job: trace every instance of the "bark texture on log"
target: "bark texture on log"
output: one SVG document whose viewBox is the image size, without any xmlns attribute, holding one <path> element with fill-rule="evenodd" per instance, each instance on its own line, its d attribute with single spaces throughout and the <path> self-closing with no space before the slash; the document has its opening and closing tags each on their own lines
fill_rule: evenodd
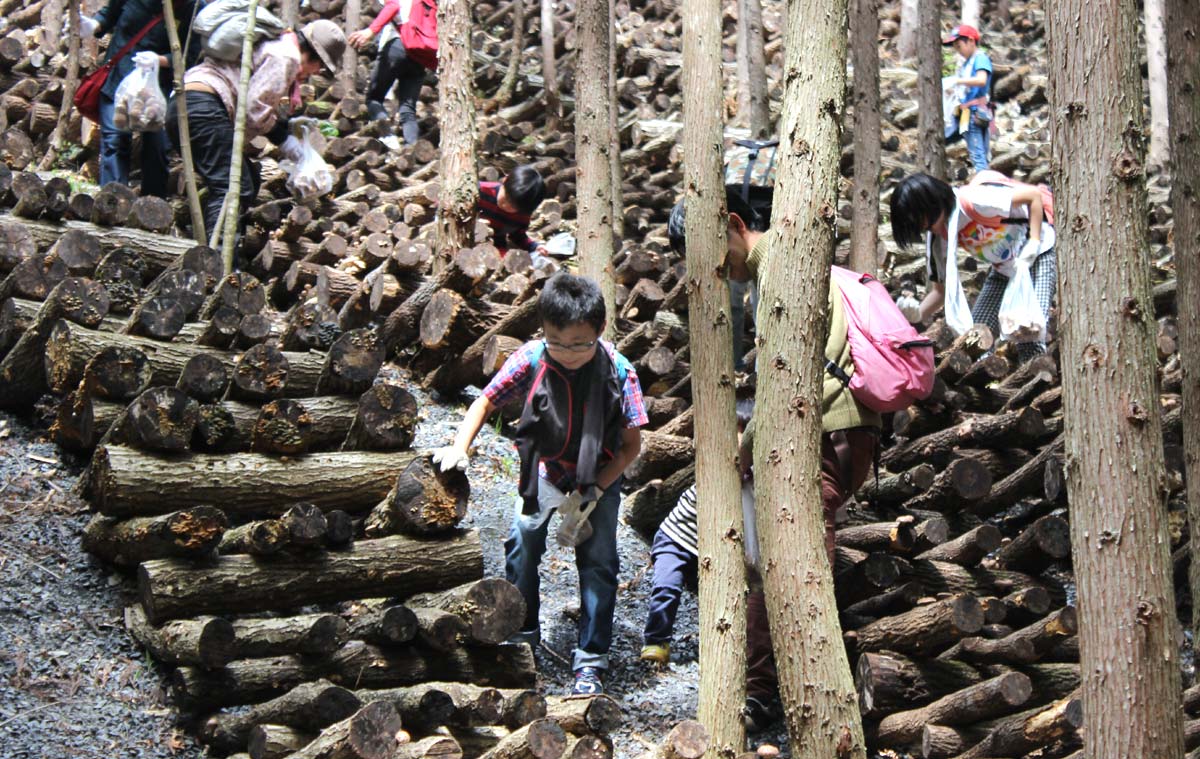
<svg viewBox="0 0 1200 759">
<path fill-rule="evenodd" d="M 345 551 L 300 558 L 285 557 L 262 563 L 248 556 L 221 556 L 209 565 L 198 567 L 171 559 L 146 562 L 139 569 L 139 596 L 149 617 L 156 622 L 172 618 L 209 612 L 260 611 L 291 608 L 301 601 L 305 604 L 344 600 L 383 593 L 399 594 L 450 587 L 482 575 L 482 560 L 477 532 L 466 532 L 455 538 L 436 541 L 436 557 L 427 542 L 398 536 L 358 542 Z M 280 593 L 280 587 L 290 587 L 291 593 Z"/>
</svg>

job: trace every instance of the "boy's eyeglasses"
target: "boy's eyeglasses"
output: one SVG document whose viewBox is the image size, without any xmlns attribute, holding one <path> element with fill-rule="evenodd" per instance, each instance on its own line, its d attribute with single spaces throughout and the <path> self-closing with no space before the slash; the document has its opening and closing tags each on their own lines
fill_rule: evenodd
<svg viewBox="0 0 1200 759">
<path fill-rule="evenodd" d="M 569 345 L 564 345 L 543 339 L 543 343 L 547 349 L 560 352 L 581 354 L 589 351 L 598 343 L 595 340 L 587 342 Z"/>
</svg>

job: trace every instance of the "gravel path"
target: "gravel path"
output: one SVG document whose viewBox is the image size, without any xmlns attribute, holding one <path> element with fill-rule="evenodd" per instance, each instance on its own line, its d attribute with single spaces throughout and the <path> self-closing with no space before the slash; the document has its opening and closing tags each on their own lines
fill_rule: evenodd
<svg viewBox="0 0 1200 759">
<path fill-rule="evenodd" d="M 134 581 L 99 564 L 80 549 L 80 536 L 88 518 L 86 505 L 68 495 L 82 467 L 63 458 L 56 449 L 11 416 L 0 413 L 0 564 L 5 588 L 0 596 L 0 755 L 6 759 L 55 758 L 98 759 L 168 757 L 183 759 L 202 756 L 202 750 L 175 724 L 178 714 L 166 699 L 164 675 L 134 643 L 123 628 L 123 608 L 133 601 Z"/>
</svg>

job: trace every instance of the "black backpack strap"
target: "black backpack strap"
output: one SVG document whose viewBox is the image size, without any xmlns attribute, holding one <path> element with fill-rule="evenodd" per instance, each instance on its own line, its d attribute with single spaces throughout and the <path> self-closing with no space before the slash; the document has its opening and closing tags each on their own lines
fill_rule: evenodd
<svg viewBox="0 0 1200 759">
<path fill-rule="evenodd" d="M 848 388 L 850 383 L 850 377 L 843 369 L 826 358 L 825 361 L 825 367 L 826 371 L 841 383 L 844 387 Z"/>
</svg>

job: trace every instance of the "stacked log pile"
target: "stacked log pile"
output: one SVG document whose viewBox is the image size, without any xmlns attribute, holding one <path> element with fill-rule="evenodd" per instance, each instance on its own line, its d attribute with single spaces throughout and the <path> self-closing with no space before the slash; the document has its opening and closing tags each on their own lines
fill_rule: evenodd
<svg viewBox="0 0 1200 759">
<path fill-rule="evenodd" d="M 314 756 L 335 749 L 348 755 L 461 756 L 465 752 L 444 728 L 504 725 L 515 734 L 546 715 L 545 700 L 533 691 L 534 663 L 528 645 L 505 643 L 525 616 L 521 594 L 504 580 L 484 580 L 478 534 L 458 528 L 469 496 L 465 476 L 437 474 L 424 452 L 410 450 L 417 418 L 416 400 L 403 386 L 378 378 L 385 351 L 373 328 L 341 329 L 302 300 L 277 311 L 261 281 L 246 271 L 220 277 L 216 252 L 152 232 L 129 235 L 123 228 L 6 217 L 5 298 L 0 314 L 0 395 L 9 409 L 47 409 L 52 437 L 65 448 L 92 456 L 80 490 L 97 512 L 83 535 L 88 551 L 137 573 L 140 602 L 125 611 L 128 629 L 172 674 L 172 692 L 182 708 L 208 718 L 220 751 L 276 756 L 283 746 Z M 583 739 L 595 756 L 611 755 L 609 715 Z M 256 719 L 226 717 L 225 708 L 256 704 Z M 463 251 L 473 266 L 479 251 Z M 111 187 L 94 200 L 117 195 Z"/>
</svg>

